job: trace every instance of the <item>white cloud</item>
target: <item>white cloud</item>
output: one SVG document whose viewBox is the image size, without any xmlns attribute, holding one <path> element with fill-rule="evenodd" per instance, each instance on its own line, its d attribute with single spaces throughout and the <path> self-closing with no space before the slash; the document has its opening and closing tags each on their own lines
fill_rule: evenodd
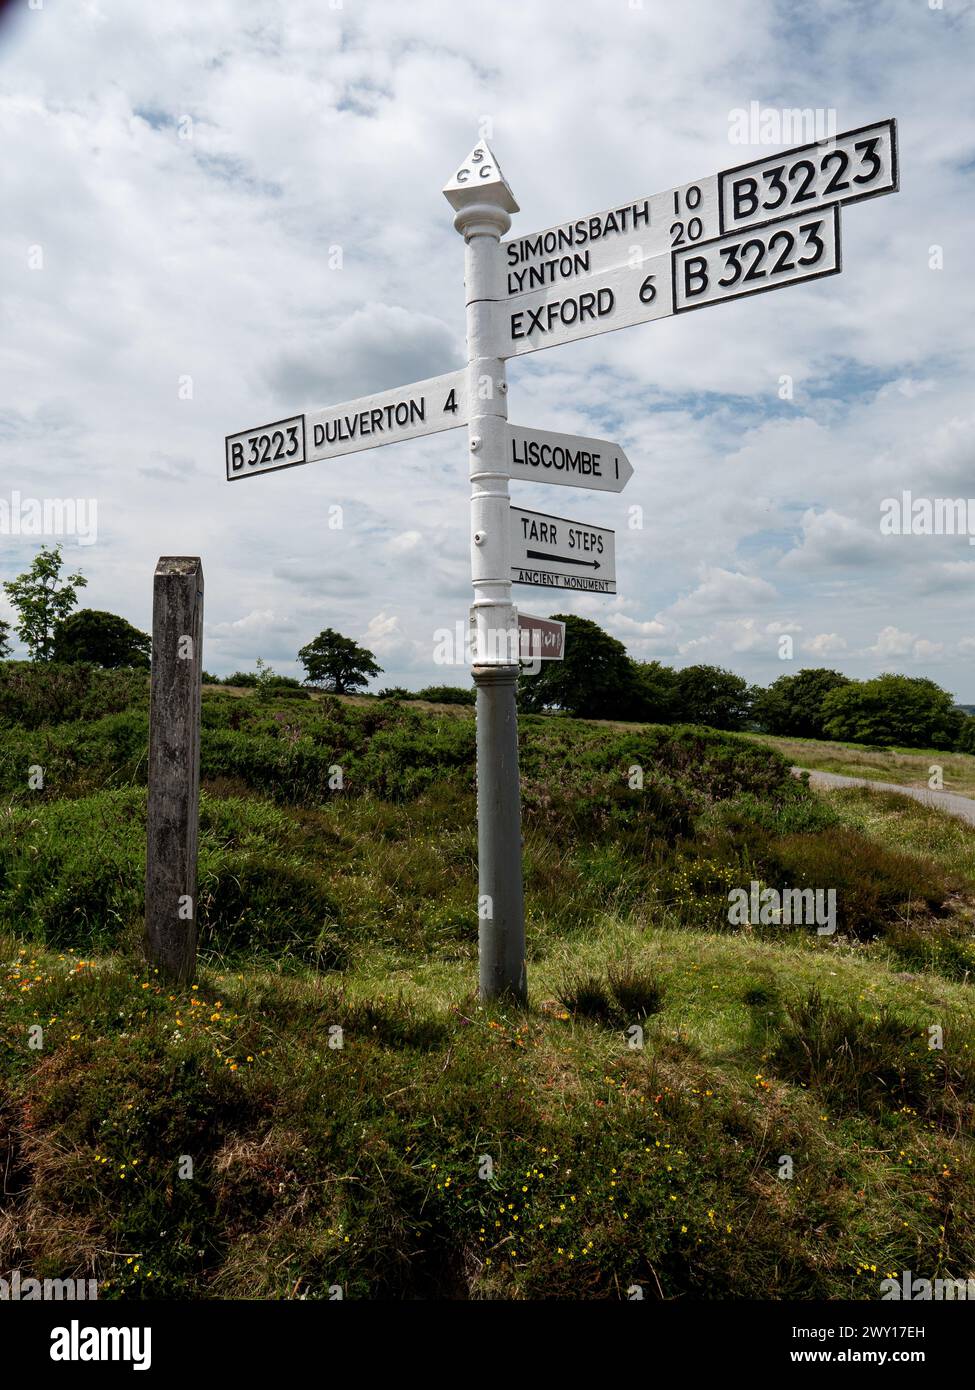
<svg viewBox="0 0 975 1390">
<path fill-rule="evenodd" d="M 574 612 L 603 623 L 640 656 L 707 650 L 757 681 L 779 675 L 774 633 L 788 631 L 847 641 L 851 668 L 880 659 L 874 637 L 892 618 L 913 637 L 905 661 L 935 661 L 960 699 L 975 700 L 970 654 L 969 552 L 963 540 L 879 537 L 879 500 L 907 487 L 917 495 L 967 496 L 972 483 L 974 325 L 966 300 L 965 238 L 972 219 L 970 61 L 958 31 L 910 0 L 867 16 L 835 2 L 808 12 L 801 30 L 747 0 L 703 0 L 696 6 L 431 0 L 424 6 L 258 0 L 6 8 L 2 264 L 4 490 L 99 499 L 99 542 L 80 553 L 88 601 L 149 627 L 152 571 L 161 553 L 204 557 L 209 670 L 266 656 L 280 666 L 324 626 L 368 634 L 376 613 L 399 624 L 378 634 L 386 683 L 435 680 L 433 631 L 465 619 L 470 596 L 467 455 L 461 430 L 228 485 L 222 476 L 225 433 L 459 367 L 464 360 L 463 246 L 439 190 L 487 117 L 498 156 L 522 207 L 514 229 L 525 233 L 685 182 L 770 151 L 729 144 L 729 112 L 750 103 L 836 107 L 841 130 L 893 113 L 900 117 L 902 191 L 843 211 L 843 275 L 547 351 L 510 363 L 509 410 L 514 421 L 620 441 L 637 470 L 622 497 L 516 484 L 519 503 L 617 528 L 619 600 L 521 588 L 515 598 L 528 613 Z M 0 579 L 26 568 L 35 547 L 6 538 Z M 945 245 L 945 269 L 927 269 L 931 242 Z M 794 402 L 777 396 L 782 374 L 795 381 Z M 43 248 L 43 270 L 28 270 L 27 249 Z M 343 530 L 327 529 L 331 505 L 343 507 Z M 643 529 L 628 528 L 630 505 L 643 507 Z M 192 399 L 179 399 L 179 378 L 192 378 Z"/>
<path fill-rule="evenodd" d="M 879 632 L 875 644 L 868 649 L 870 653 L 884 660 L 907 658 L 916 661 L 930 660 L 940 657 L 944 650 L 944 644 L 899 629 L 892 625 L 886 627 Z"/>
<path fill-rule="evenodd" d="M 772 584 L 760 577 L 713 567 L 704 567 L 702 577 L 696 588 L 690 594 L 680 597 L 668 610 L 670 617 L 683 623 L 691 619 L 702 619 L 718 613 L 736 611 L 772 601 L 776 596 L 776 590 Z"/>
<path fill-rule="evenodd" d="M 820 633 L 803 642 L 802 651 L 805 656 L 825 657 L 838 655 L 847 651 L 847 641 L 837 633 Z"/>
</svg>

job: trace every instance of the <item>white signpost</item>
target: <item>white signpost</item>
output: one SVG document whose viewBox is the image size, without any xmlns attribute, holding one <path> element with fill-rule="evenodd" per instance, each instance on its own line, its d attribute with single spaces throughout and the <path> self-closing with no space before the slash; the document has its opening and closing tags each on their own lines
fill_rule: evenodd
<svg viewBox="0 0 975 1390">
<path fill-rule="evenodd" d="M 621 446 L 607 441 L 527 428 L 508 423 L 508 459 L 510 478 L 518 481 L 551 483 L 619 493 L 633 475 L 633 468 Z"/>
<path fill-rule="evenodd" d="M 594 214 L 552 226 L 534 234 L 509 238 L 502 243 L 506 295 L 515 296 L 627 264 L 633 266 L 665 253 L 719 237 L 726 232 L 832 203 L 851 203 L 897 190 L 898 176 L 895 121 L 890 119 L 839 134 L 823 144 L 813 143 L 782 152 Z"/>
<path fill-rule="evenodd" d="M 508 424 L 506 358 L 840 272 L 840 206 L 894 191 L 898 188 L 896 124 L 891 118 L 812 144 L 769 155 L 625 205 L 502 242 L 518 206 L 489 146 L 481 140 L 443 189 L 465 242 L 468 366 L 464 370 L 228 436 L 225 445 L 227 480 L 338 456 L 468 424 L 473 670 L 477 693 L 477 743 L 480 991 L 482 999 L 527 998 L 516 703 L 518 656 L 558 660 L 564 655 L 564 623 L 517 614 L 511 583 L 615 594 L 615 534 L 606 528 L 510 506 L 510 481 L 541 481 L 619 493 L 634 472 L 618 445 Z"/>
<path fill-rule="evenodd" d="M 652 257 L 637 266 L 621 266 L 545 290 L 510 298 L 498 307 L 503 317 L 501 354 L 507 358 L 672 315 L 725 300 L 770 290 L 840 272 L 839 209 L 835 207 L 807 212 Z"/>
<path fill-rule="evenodd" d="M 458 371 L 232 435 L 224 440 L 228 480 L 335 457 L 466 425 L 467 421 L 467 372 Z"/>
<path fill-rule="evenodd" d="M 542 513 L 510 507 L 511 538 L 510 557 L 512 582 L 574 590 L 590 593 L 616 593 L 615 536 L 612 530 Z"/>
</svg>

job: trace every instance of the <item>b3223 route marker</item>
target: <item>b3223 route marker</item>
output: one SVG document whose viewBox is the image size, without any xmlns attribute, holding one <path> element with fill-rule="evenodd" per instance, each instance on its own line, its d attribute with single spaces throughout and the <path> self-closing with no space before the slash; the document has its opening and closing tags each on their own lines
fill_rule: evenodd
<svg viewBox="0 0 975 1390">
<path fill-rule="evenodd" d="M 467 372 L 457 371 L 228 436 L 225 441 L 227 479 L 231 480 L 352 453 L 463 426 L 467 423 Z"/>
</svg>

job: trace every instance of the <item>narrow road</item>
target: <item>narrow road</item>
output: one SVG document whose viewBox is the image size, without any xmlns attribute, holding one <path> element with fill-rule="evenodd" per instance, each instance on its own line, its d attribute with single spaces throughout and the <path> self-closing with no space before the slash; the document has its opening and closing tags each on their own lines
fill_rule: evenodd
<svg viewBox="0 0 975 1390">
<path fill-rule="evenodd" d="M 902 794 L 964 820 L 975 826 L 975 800 L 953 793 L 859 778 L 823 771 L 809 770 L 810 786 L 817 788 L 863 787 Z M 793 766 L 792 771 L 796 776 L 807 770 Z"/>
</svg>

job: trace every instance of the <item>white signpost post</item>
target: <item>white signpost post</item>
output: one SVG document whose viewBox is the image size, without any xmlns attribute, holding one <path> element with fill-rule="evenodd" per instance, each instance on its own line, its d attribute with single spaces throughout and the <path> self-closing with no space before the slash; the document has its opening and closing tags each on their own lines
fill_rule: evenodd
<svg viewBox="0 0 975 1390">
<path fill-rule="evenodd" d="M 562 659 L 565 624 L 518 614 L 512 602 L 512 582 L 588 592 L 616 593 L 615 536 L 610 529 L 510 506 L 509 482 L 531 480 L 619 493 L 634 472 L 624 452 L 615 444 L 508 424 L 505 360 L 559 344 L 841 272 L 840 207 L 898 189 L 896 123 L 891 118 L 812 144 L 767 156 L 649 197 L 502 242 L 518 206 L 487 143 L 481 140 L 443 189 L 465 242 L 468 366 L 463 370 L 226 437 L 227 480 L 330 458 L 467 424 L 471 496 L 472 644 L 477 703 L 479 989 L 483 1000 L 527 997 L 516 700 L 519 656 Z"/>
</svg>

